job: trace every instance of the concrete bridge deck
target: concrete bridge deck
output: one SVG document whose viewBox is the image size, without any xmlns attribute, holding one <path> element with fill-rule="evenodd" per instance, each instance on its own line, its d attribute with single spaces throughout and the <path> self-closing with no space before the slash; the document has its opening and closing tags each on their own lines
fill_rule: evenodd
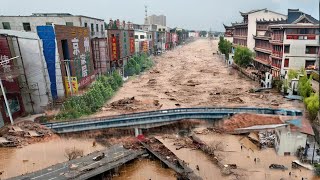
<svg viewBox="0 0 320 180">
<path fill-rule="evenodd" d="M 71 179 L 84 180 L 96 176 L 102 173 L 110 170 L 120 166 L 132 160 L 147 152 L 145 151 L 137 151 L 125 149 L 122 145 L 116 145 L 102 151 L 95 152 L 81 158 L 54 165 L 50 167 L 28 174 L 8 179 L 11 180 L 44 180 L 42 179 L 49 180 L 64 180 Z M 95 157 L 102 154 L 103 151 L 105 153 L 105 157 L 99 161 L 93 161 L 93 157 Z M 70 168 L 71 164 L 77 166 L 76 168 Z"/>
<path fill-rule="evenodd" d="M 75 120 L 64 122 L 43 123 L 45 124 L 42 124 L 53 130 L 57 133 L 67 133 L 101 129 L 108 128 L 133 127 L 143 128 L 147 128 L 152 125 L 172 122 L 184 119 L 221 119 L 225 117 L 231 116 L 238 113 L 245 113 L 264 114 L 275 115 L 298 116 L 302 116 L 302 112 L 299 110 L 277 109 L 267 108 L 243 107 L 227 108 L 221 107 L 206 107 L 202 108 L 183 108 L 152 111 L 122 115 L 117 116 Z"/>
</svg>

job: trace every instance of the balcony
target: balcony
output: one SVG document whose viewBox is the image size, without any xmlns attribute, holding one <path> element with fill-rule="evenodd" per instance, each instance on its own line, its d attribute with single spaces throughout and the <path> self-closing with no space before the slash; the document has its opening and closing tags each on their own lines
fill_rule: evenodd
<svg viewBox="0 0 320 180">
<path fill-rule="evenodd" d="M 270 66 L 270 60 L 268 59 L 264 59 L 260 57 L 257 57 L 253 60 L 256 61 L 267 66 Z"/>
<path fill-rule="evenodd" d="M 291 40 L 316 40 L 316 35 L 314 34 L 288 34 L 286 37 L 286 39 Z"/>
<path fill-rule="evenodd" d="M 271 56 L 279 59 L 282 59 L 283 55 L 282 51 L 274 51 L 273 49 L 272 54 Z"/>
<path fill-rule="evenodd" d="M 272 50 L 270 48 L 266 47 L 257 46 L 253 49 L 256 51 L 263 52 L 264 53 L 271 54 Z"/>
</svg>

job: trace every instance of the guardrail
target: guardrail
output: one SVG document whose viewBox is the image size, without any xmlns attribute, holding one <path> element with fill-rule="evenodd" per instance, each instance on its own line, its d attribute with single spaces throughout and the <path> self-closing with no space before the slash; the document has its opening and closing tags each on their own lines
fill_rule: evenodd
<svg viewBox="0 0 320 180">
<path fill-rule="evenodd" d="M 42 124 L 46 126 L 59 133 L 63 133 L 76 132 L 80 131 L 101 129 L 106 128 L 125 127 L 143 125 L 161 123 L 175 121 L 183 119 L 220 119 L 238 113 L 272 114 L 278 114 L 290 116 L 302 116 L 302 112 L 298 110 L 277 109 L 267 108 L 241 107 L 232 108 L 216 107 L 206 107 L 202 108 L 183 108 L 152 111 L 136 113 L 128 114 L 124 115 L 103 117 L 99 118 L 85 119 L 63 122 L 58 122 L 46 123 Z"/>
</svg>

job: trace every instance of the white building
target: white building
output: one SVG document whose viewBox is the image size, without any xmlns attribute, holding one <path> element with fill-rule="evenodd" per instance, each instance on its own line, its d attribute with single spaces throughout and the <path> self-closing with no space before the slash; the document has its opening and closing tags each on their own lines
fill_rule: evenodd
<svg viewBox="0 0 320 180">
<path fill-rule="evenodd" d="M 254 35 L 255 37 L 256 35 L 257 25 L 256 21 L 258 20 L 256 19 L 264 19 L 268 21 L 270 20 L 277 19 L 287 19 L 287 16 L 273 11 L 267 10 L 266 8 L 264 9 L 254 10 L 244 13 L 240 12 L 240 13 L 243 18 L 243 22 L 239 23 L 234 23 L 232 24 L 234 28 L 233 38 L 233 43 L 236 45 L 240 45 L 248 47 L 250 50 L 254 51 L 255 43 Z"/>
<path fill-rule="evenodd" d="M 148 41 L 147 32 L 148 31 L 140 30 L 134 30 L 135 42 L 135 52 L 138 53 L 142 52 L 143 45 L 143 41 L 144 42 Z"/>
<path fill-rule="evenodd" d="M 194 32 L 189 32 L 189 37 L 198 38 L 199 36 L 199 32 L 193 31 Z"/>
<path fill-rule="evenodd" d="M 25 110 L 28 113 L 42 113 L 50 100 L 52 99 L 50 96 L 50 82 L 47 69 L 47 65 L 42 53 L 42 42 L 39 38 L 37 34 L 32 32 L 27 32 L 8 30 L 0 30 L 0 34 L 8 36 L 13 46 L 11 54 L 19 57 L 16 61 L 18 67 L 21 74 L 19 78 L 19 85 L 21 89 L 20 91 Z"/>
<path fill-rule="evenodd" d="M 305 147 L 306 145 L 308 135 L 304 133 L 303 133 L 297 128 L 291 128 L 290 125 L 284 125 L 286 126 L 282 126 L 275 129 L 275 149 L 278 155 L 295 155 L 295 154 L 300 147 Z"/>
<path fill-rule="evenodd" d="M 36 32 L 36 27 L 39 26 L 55 24 L 62 25 L 73 26 L 86 27 L 90 29 L 91 35 L 92 38 L 97 37 L 105 37 L 105 29 L 104 20 L 96 18 L 79 15 L 74 15 L 67 13 L 34 13 L 29 16 L 0 16 L 0 29 L 4 29 Z"/>
</svg>

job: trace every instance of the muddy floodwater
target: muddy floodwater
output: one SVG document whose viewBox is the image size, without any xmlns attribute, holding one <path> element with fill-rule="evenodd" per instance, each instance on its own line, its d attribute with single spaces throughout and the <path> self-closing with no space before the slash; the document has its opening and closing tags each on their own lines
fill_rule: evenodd
<svg viewBox="0 0 320 180">
<path fill-rule="evenodd" d="M 120 176 L 114 177 L 113 176 L 113 180 L 126 180 L 124 179 L 133 180 L 150 180 L 148 179 L 155 180 L 176 180 L 175 173 L 174 171 L 168 168 L 166 168 L 162 167 L 160 161 L 156 160 L 144 159 L 138 159 L 140 160 L 136 160 L 129 164 L 125 165 L 119 169 Z"/>
<path fill-rule="evenodd" d="M 64 162 L 68 160 L 65 154 L 65 150 L 69 148 L 75 148 L 83 150 L 84 154 L 85 155 L 95 151 L 103 149 L 104 147 L 98 144 L 96 147 L 92 147 L 93 140 L 89 139 L 82 140 L 80 139 L 68 139 L 60 138 L 47 142 L 32 144 L 22 148 L 0 148 L 0 172 L 4 173 L 0 175 L 0 179 L 4 179 L 16 176 L 30 172 L 33 172 L 58 163 Z"/>
</svg>

